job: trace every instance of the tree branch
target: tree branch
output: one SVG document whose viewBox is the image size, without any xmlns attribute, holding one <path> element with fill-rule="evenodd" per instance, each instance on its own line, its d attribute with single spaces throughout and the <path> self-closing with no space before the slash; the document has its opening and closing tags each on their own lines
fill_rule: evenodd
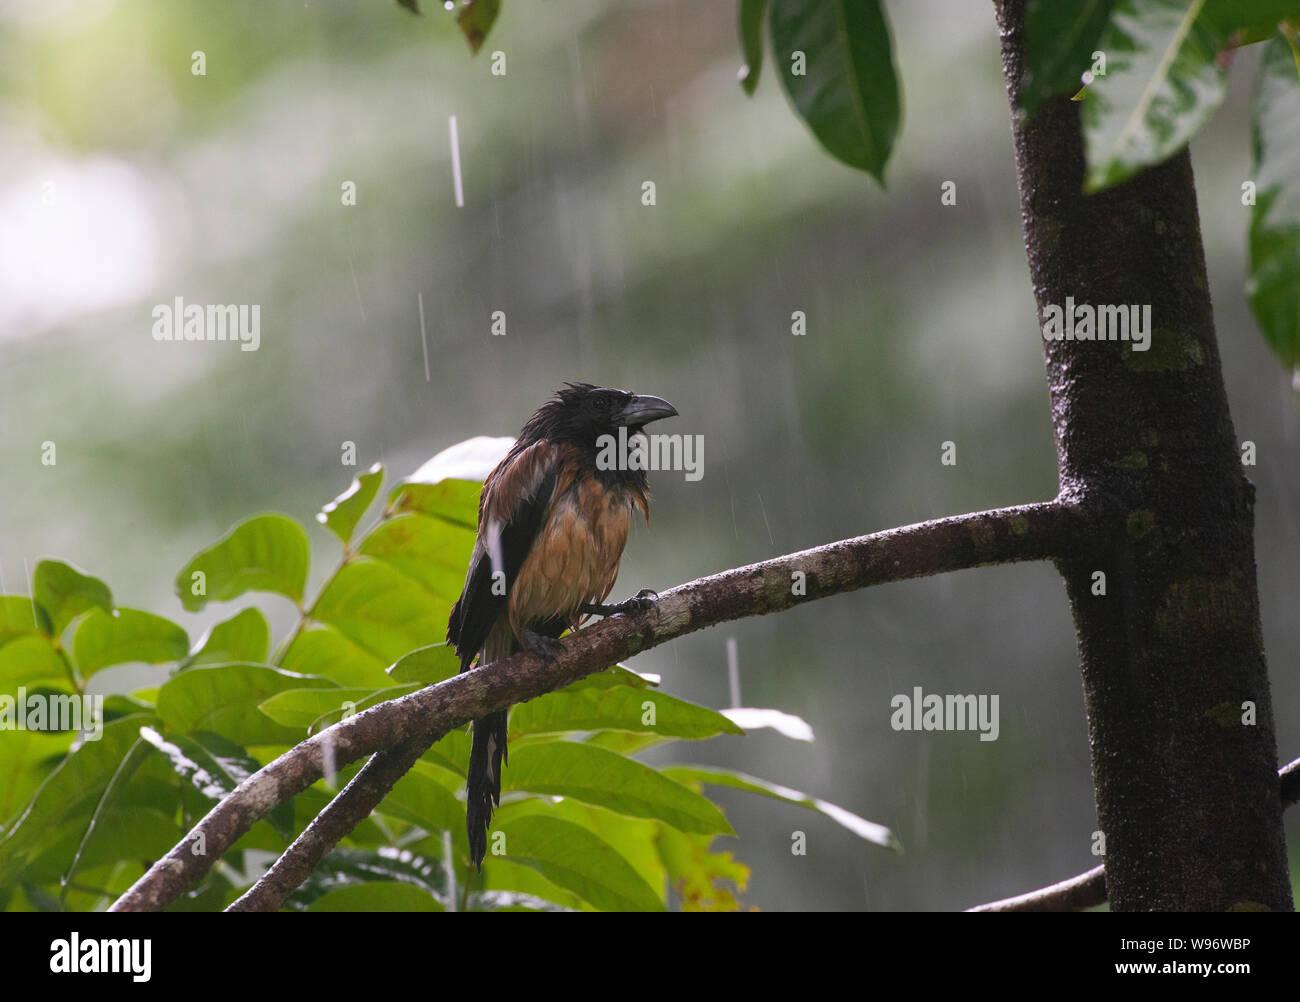
<svg viewBox="0 0 1300 1002">
<path fill-rule="evenodd" d="M 1054 885 L 1021 895 L 970 908 L 967 912 L 1056 912 L 1079 911 L 1100 905 L 1107 901 L 1103 865 Z M 1300 758 L 1279 770 L 1279 782 L 1282 802 L 1285 807 L 1300 802 Z"/>
<path fill-rule="evenodd" d="M 391 748 L 377 752 L 363 768 L 302 832 L 285 852 L 252 887 L 225 910 L 233 912 L 276 912 L 299 885 L 306 879 L 328 852 L 374 810 L 391 789 L 442 734 L 430 732 L 413 737 Z"/>
<path fill-rule="evenodd" d="M 1107 900 L 1103 865 L 1051 886 L 1014 897 L 970 908 L 967 912 L 1063 912 L 1080 911 L 1103 904 Z"/>
<path fill-rule="evenodd" d="M 668 640 L 727 621 L 780 611 L 800 604 L 868 586 L 992 564 L 1080 557 L 1095 535 L 1075 504 L 1057 501 L 970 513 L 921 523 L 828 544 L 702 578 L 663 592 L 650 611 L 607 619 L 566 638 L 564 654 L 550 664 L 526 651 L 363 711 L 302 742 L 240 784 L 112 905 L 111 911 L 159 911 L 201 878 L 231 845 L 279 803 L 301 792 L 322 776 L 327 745 L 336 768 L 391 747 L 394 753 L 367 765 L 343 793 L 357 786 L 357 806 L 385 793 L 380 784 L 420 740 L 434 741 L 471 720 L 550 692 Z M 274 880 L 283 887 L 301 878 L 344 833 L 343 824 L 352 810 L 321 817 L 312 838 L 296 840 Z M 270 889 L 256 893 L 252 901 L 269 900 Z"/>
</svg>

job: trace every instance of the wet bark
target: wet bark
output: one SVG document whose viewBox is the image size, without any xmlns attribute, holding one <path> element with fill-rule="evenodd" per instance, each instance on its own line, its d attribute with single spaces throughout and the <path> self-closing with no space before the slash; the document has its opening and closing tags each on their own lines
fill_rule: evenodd
<svg viewBox="0 0 1300 1002">
<path fill-rule="evenodd" d="M 1189 155 L 1186 151 L 1108 191 L 1085 196 L 1080 103 L 1053 98 L 1025 120 L 1014 111 L 1024 72 L 1024 0 L 998 2 L 1004 73 L 1009 89 L 1025 239 L 1041 328 L 1049 305 L 1151 305 L 1151 345 L 1144 353 L 1125 341 L 1043 341 L 1063 499 L 1077 505 L 1092 528 L 1101 532 L 1101 548 L 1088 558 L 1060 561 L 1074 615 L 1087 708 L 1099 826 L 1104 835 L 1105 884 L 1113 910 L 1291 910 L 1270 694 L 1262 641 L 1253 550 L 1253 488 L 1243 473 L 1221 373 Z M 1105 595 L 1097 594 L 1097 571 L 1105 574 Z"/>
</svg>

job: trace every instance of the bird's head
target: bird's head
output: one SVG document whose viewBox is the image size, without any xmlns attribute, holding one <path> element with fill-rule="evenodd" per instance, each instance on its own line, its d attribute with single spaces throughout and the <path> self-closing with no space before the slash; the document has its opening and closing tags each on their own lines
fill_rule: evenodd
<svg viewBox="0 0 1300 1002">
<path fill-rule="evenodd" d="M 629 435 L 639 433 L 647 423 L 678 414 L 672 405 L 660 397 L 636 394 L 619 389 L 600 387 L 585 383 L 566 383 L 564 388 L 538 410 L 524 427 L 521 438 L 528 440 L 545 439 L 572 443 L 585 451 L 594 450 L 601 435 L 618 435 L 618 428 L 626 428 Z"/>
</svg>

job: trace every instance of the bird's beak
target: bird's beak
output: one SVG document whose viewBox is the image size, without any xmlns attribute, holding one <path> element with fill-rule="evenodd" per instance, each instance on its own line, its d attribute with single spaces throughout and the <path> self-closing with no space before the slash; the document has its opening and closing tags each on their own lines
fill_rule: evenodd
<svg viewBox="0 0 1300 1002">
<path fill-rule="evenodd" d="M 622 408 L 617 417 L 617 424 L 632 428 L 639 427 L 653 421 L 677 415 L 678 413 L 674 406 L 660 397 L 649 395 L 636 395 Z"/>
</svg>

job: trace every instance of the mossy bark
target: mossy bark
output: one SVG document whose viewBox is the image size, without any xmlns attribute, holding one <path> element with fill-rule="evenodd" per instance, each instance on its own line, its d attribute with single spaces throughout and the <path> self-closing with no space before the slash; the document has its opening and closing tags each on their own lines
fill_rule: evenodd
<svg viewBox="0 0 1300 1002">
<path fill-rule="evenodd" d="M 1076 503 L 1099 542 L 1085 558 L 1061 561 L 1076 626 L 1088 717 L 1099 825 L 1105 837 L 1105 883 L 1114 910 L 1292 909 L 1281 815 L 1272 709 L 1261 633 L 1253 545 L 1253 488 L 1242 471 L 1216 344 L 1190 160 L 1186 150 L 1108 191 L 1085 196 L 1080 103 L 1053 98 L 1025 119 L 1014 110 L 1024 73 L 1024 0 L 997 3 L 1013 126 L 1026 244 L 1041 326 L 1046 306 L 1066 303 L 1151 305 L 1153 342 L 1146 353 L 1123 341 L 1043 341 L 1063 499 Z M 1096 594 L 1097 571 L 1105 574 L 1105 594 Z"/>
</svg>

